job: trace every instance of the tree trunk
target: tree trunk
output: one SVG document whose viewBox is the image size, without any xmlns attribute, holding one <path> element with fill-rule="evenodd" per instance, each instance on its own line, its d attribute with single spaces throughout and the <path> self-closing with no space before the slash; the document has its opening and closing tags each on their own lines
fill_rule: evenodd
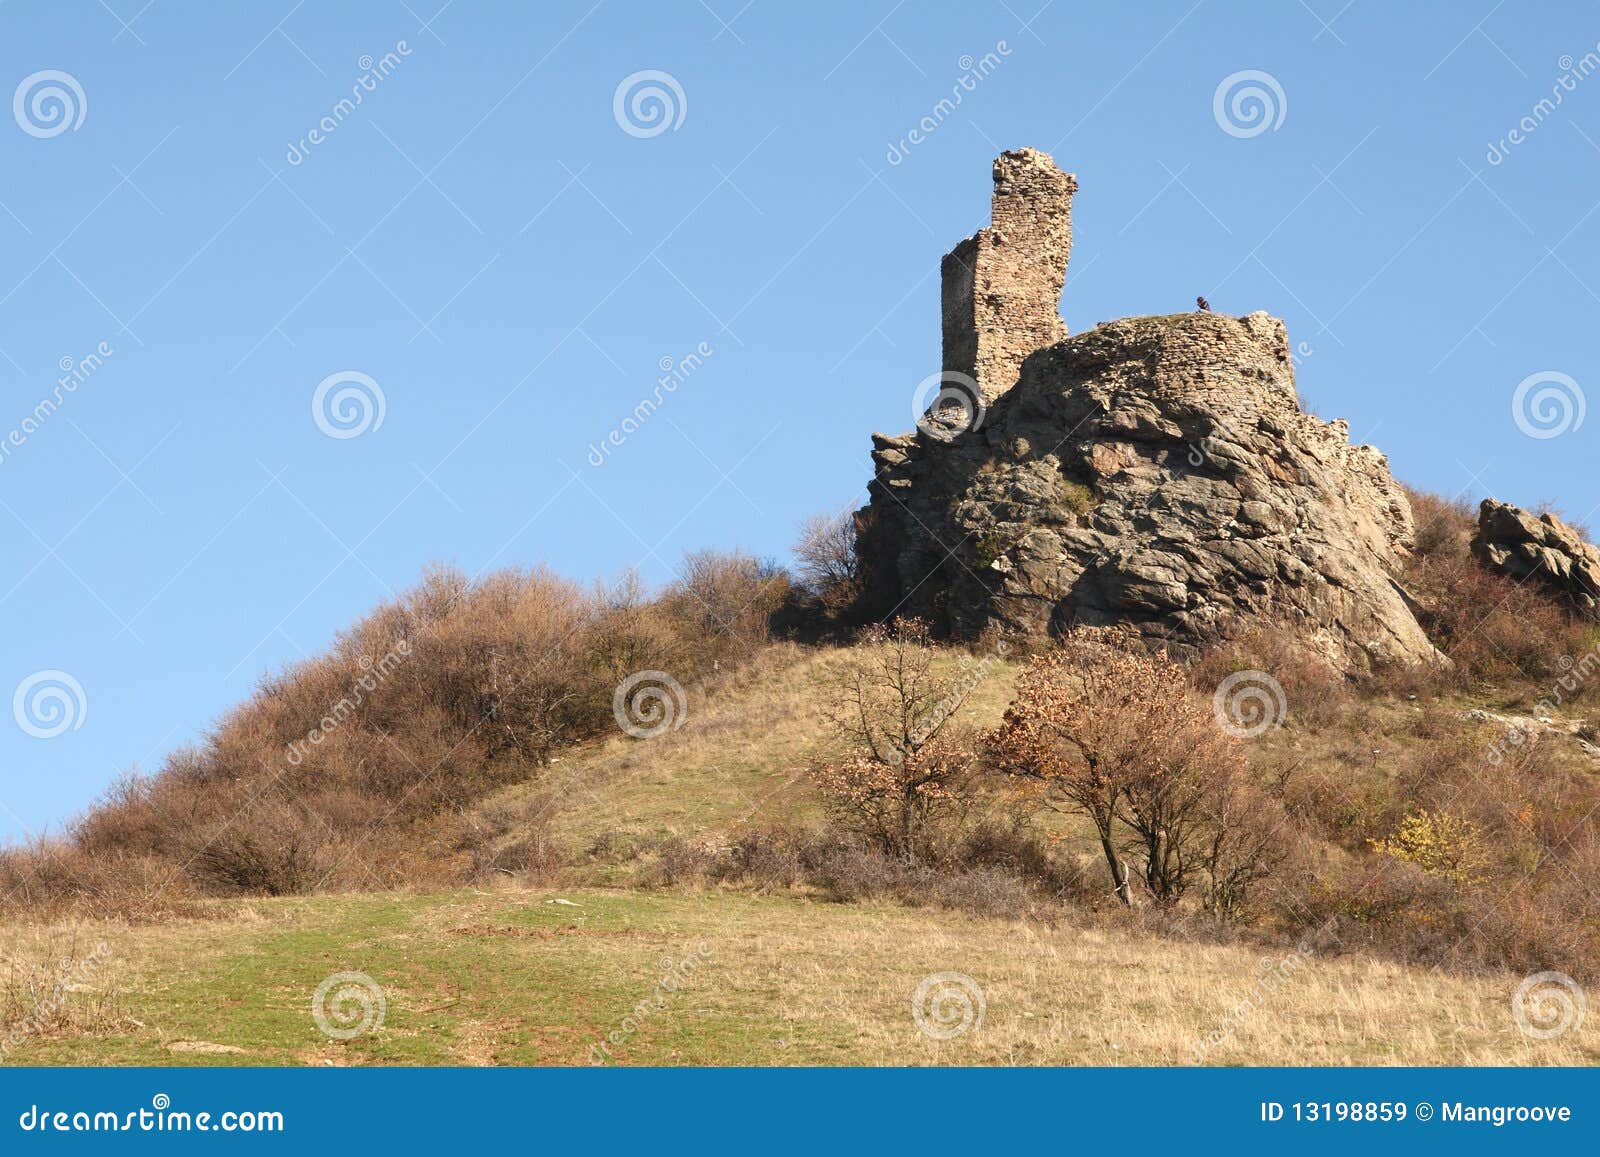
<svg viewBox="0 0 1600 1157">
<path fill-rule="evenodd" d="M 1125 868 L 1119 857 L 1112 841 L 1112 833 L 1109 825 L 1103 825 L 1097 822 L 1097 828 L 1102 848 L 1112 877 L 1115 894 L 1124 905 L 1131 907 L 1131 900 Z"/>
</svg>

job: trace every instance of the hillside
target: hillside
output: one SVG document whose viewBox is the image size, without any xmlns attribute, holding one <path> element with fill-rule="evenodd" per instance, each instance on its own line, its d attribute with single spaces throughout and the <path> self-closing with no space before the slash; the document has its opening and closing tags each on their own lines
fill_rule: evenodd
<svg viewBox="0 0 1600 1157">
<path fill-rule="evenodd" d="M 467 873 L 474 886 L 276 899 L 201 900 L 158 919 L 34 919 L 0 929 L 7 1018 L 17 1020 L 50 980 L 55 961 L 106 944 L 105 959 L 76 979 L 50 1023 L 17 1048 L 17 1060 L 50 1064 L 584 1064 L 981 1064 L 1354 1063 L 1579 1064 L 1600 1060 L 1593 1026 L 1542 1041 L 1519 1032 L 1510 1011 L 1520 972 L 1440 955 L 1401 963 L 1402 947 L 1378 937 L 1379 918 L 1349 920 L 1334 940 L 1308 945 L 1267 928 L 1228 935 L 1204 924 L 1117 911 L 1094 880 L 1094 841 L 1079 821 L 1044 817 L 1062 859 L 1079 863 L 1092 884 L 1087 899 L 1011 912 L 1018 890 L 841 899 L 826 887 L 708 880 L 706 864 L 752 832 L 820 824 L 827 810 L 803 767 L 838 744 L 816 705 L 851 649 L 768 645 L 746 666 L 690 690 L 681 728 L 643 742 L 618 733 L 565 750 L 526 778 L 411 832 L 439 855 L 434 871 Z M 1287 756 L 1320 792 L 1338 783 L 1340 803 L 1376 832 L 1406 771 L 1439 756 L 1439 734 L 1482 744 L 1495 727 L 1461 718 L 1477 704 L 1505 701 L 1455 694 L 1338 699 L 1285 722 L 1254 754 L 1264 768 Z M 942 1041 L 916 1031 L 910 996 L 926 976 L 960 971 L 982 987 L 982 1028 Z M 347 1041 L 327 1037 L 307 1012 L 320 981 L 346 971 L 364 974 L 382 989 L 383 1025 Z M 592 1051 L 658 987 L 667 965 L 697 956 L 705 962 L 607 1058 Z M 1014 691 L 1018 663 L 989 666 L 961 708 L 974 728 L 995 724 Z M 461 828 L 477 831 L 476 856 L 455 850 Z M 1328 840 L 1317 853 L 1325 865 L 1351 853 Z M 939 657 L 942 675 L 964 669 L 954 652 Z"/>
<path fill-rule="evenodd" d="M 77 935 L 114 938 L 118 952 L 61 1022 L 11 1055 L 17 1064 L 585 1064 L 661 980 L 664 959 L 711 950 L 693 980 L 606 1059 L 614 1064 L 1187 1064 L 1212 1033 L 1224 1033 L 1203 1059 L 1215 1064 L 1595 1064 L 1600 1047 L 1592 1028 L 1544 1042 L 1525 1037 L 1510 1019 L 1506 978 L 1449 976 L 1349 957 L 1305 962 L 1272 997 L 1260 987 L 1281 959 L 1239 946 L 1173 943 L 1156 937 L 1069 927 L 1050 928 L 876 903 L 845 906 L 790 897 L 509 888 L 481 891 L 238 902 L 220 905 L 211 918 L 137 928 L 82 926 Z M 360 970 L 382 985 L 386 1002 L 382 1026 L 349 1041 L 328 1039 L 308 1015 L 313 991 L 324 976 Z M 980 982 L 985 1006 L 982 1027 L 945 1041 L 920 1034 L 911 1015 L 911 994 L 930 972 L 962 971 Z M 66 931 L 12 928 L 0 933 L 0 951 L 10 961 L 58 955 Z M 1236 1019 L 1242 1001 L 1260 1005 Z"/>
<path fill-rule="evenodd" d="M 272 1061 L 1088 1062 L 1570 1062 L 1593 1055 L 1582 988 L 1600 978 L 1600 733 L 1592 718 L 1600 661 L 1600 550 L 1553 511 L 1408 491 L 1380 452 L 1301 408 L 1287 327 L 1264 312 L 1124 318 L 1069 337 L 1058 312 L 1077 180 L 1034 149 L 997 159 L 990 224 L 956 246 L 941 265 L 945 370 L 924 382 L 916 434 L 876 436 L 868 506 L 807 521 L 787 566 L 734 551 L 691 551 L 658 591 L 631 572 L 586 586 L 543 567 L 472 574 L 441 566 L 281 672 L 150 774 L 130 773 L 56 836 L 0 851 L 5 1048 L 59 1061 L 244 1058 Z"/>
</svg>

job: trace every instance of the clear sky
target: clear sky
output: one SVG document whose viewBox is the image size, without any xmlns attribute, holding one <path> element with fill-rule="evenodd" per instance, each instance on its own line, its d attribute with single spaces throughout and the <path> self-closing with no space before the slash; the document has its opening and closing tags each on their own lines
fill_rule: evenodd
<svg viewBox="0 0 1600 1157">
<path fill-rule="evenodd" d="M 1287 319 L 1306 402 L 1386 450 L 1399 477 L 1419 487 L 1594 513 L 1600 416 L 1513 414 L 1513 395 L 1532 374 L 1524 409 L 1546 388 L 1570 400 L 1600 380 L 1600 57 L 1600 9 L 1589 3 L 1083 3 L 691 2 L 222 4 L 177 0 L 11 0 L 0 5 L 0 95 L 17 94 L 0 126 L 0 612 L 5 628 L 0 693 L 24 703 L 0 729 L 0 830 L 13 837 L 58 825 L 127 769 L 151 770 L 251 689 L 441 559 L 469 569 L 540 562 L 585 579 L 636 564 L 660 583 L 684 549 L 713 546 L 783 557 L 801 518 L 864 499 L 870 432 L 907 430 L 914 387 L 938 366 L 937 260 L 986 221 L 992 155 L 1024 144 L 1046 149 L 1081 182 L 1063 312 L 1073 332 L 1122 315 L 1189 310 L 1198 293 L 1229 314 L 1266 309 Z M 710 349 L 652 416 L 604 456 L 590 451 L 656 390 L 663 359 L 680 359 Z"/>
</svg>

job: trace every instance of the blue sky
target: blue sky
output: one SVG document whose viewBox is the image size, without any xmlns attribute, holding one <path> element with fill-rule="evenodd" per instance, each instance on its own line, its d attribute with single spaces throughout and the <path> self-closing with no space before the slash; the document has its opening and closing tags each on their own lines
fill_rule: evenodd
<svg viewBox="0 0 1600 1157">
<path fill-rule="evenodd" d="M 1021 144 L 1046 149 L 1081 182 L 1063 312 L 1073 332 L 1121 315 L 1183 311 L 1203 292 L 1219 312 L 1270 311 L 1287 319 L 1306 402 L 1386 450 L 1399 477 L 1426 488 L 1592 513 L 1600 498 L 1592 451 L 1600 420 L 1515 421 L 1511 400 L 1531 374 L 1569 399 L 1600 381 L 1600 76 L 1577 76 L 1600 37 L 1596 4 L 1219 3 L 747 3 L 275 3 L 9 1 L 0 6 L 0 94 L 22 90 L 0 125 L 0 268 L 0 611 L 6 631 L 0 690 L 37 705 L 0 729 L 0 829 L 12 837 L 58 825 L 128 768 L 151 770 L 255 686 L 441 559 L 477 569 L 540 562 L 585 579 L 635 565 L 660 583 L 684 549 L 711 545 L 782 557 L 801 518 L 863 499 L 870 431 L 909 429 L 915 384 L 938 368 L 937 263 L 943 251 L 987 222 L 990 158 Z M 589 451 L 655 390 L 660 364 L 711 350 L 644 425 L 594 466 Z M 1215 113 L 1219 85 L 1244 70 L 1269 74 L 1270 126 Z M 619 84 L 645 70 L 668 74 L 669 124 L 614 110 Z M 994 62 L 951 112 L 934 111 L 987 53 Z M 329 377 L 327 401 L 348 390 L 345 429 L 312 402 Z M 889 155 L 927 115 L 938 123 L 920 142 Z"/>
</svg>

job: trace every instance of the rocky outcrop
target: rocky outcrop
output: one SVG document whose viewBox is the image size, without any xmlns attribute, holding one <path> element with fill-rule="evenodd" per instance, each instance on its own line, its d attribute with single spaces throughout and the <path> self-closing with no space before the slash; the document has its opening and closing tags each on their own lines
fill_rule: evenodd
<svg viewBox="0 0 1600 1157">
<path fill-rule="evenodd" d="M 1485 499 L 1480 506 L 1478 528 L 1471 542 L 1472 553 L 1490 570 L 1521 582 L 1532 582 L 1569 603 L 1575 610 L 1591 618 L 1600 618 L 1600 550 L 1584 539 L 1580 533 L 1551 513 L 1536 514 L 1493 499 Z"/>
<path fill-rule="evenodd" d="M 1180 654 L 1263 622 L 1287 625 L 1343 670 L 1437 658 L 1394 577 L 1413 536 L 1410 506 L 1378 450 L 1348 444 L 1347 427 L 1300 411 L 1285 324 L 1261 312 L 1242 317 L 1195 313 L 1118 320 L 1034 351 L 1005 389 L 983 381 L 977 397 L 951 407 L 946 393 L 911 435 L 875 435 L 870 502 L 857 518 L 867 613 L 877 616 L 916 614 L 953 635 L 1057 633 L 1072 625 L 1128 624 Z M 1035 276 L 1000 293 L 1050 292 L 1050 280 Z M 946 359 L 953 346 L 946 312 Z"/>
</svg>

